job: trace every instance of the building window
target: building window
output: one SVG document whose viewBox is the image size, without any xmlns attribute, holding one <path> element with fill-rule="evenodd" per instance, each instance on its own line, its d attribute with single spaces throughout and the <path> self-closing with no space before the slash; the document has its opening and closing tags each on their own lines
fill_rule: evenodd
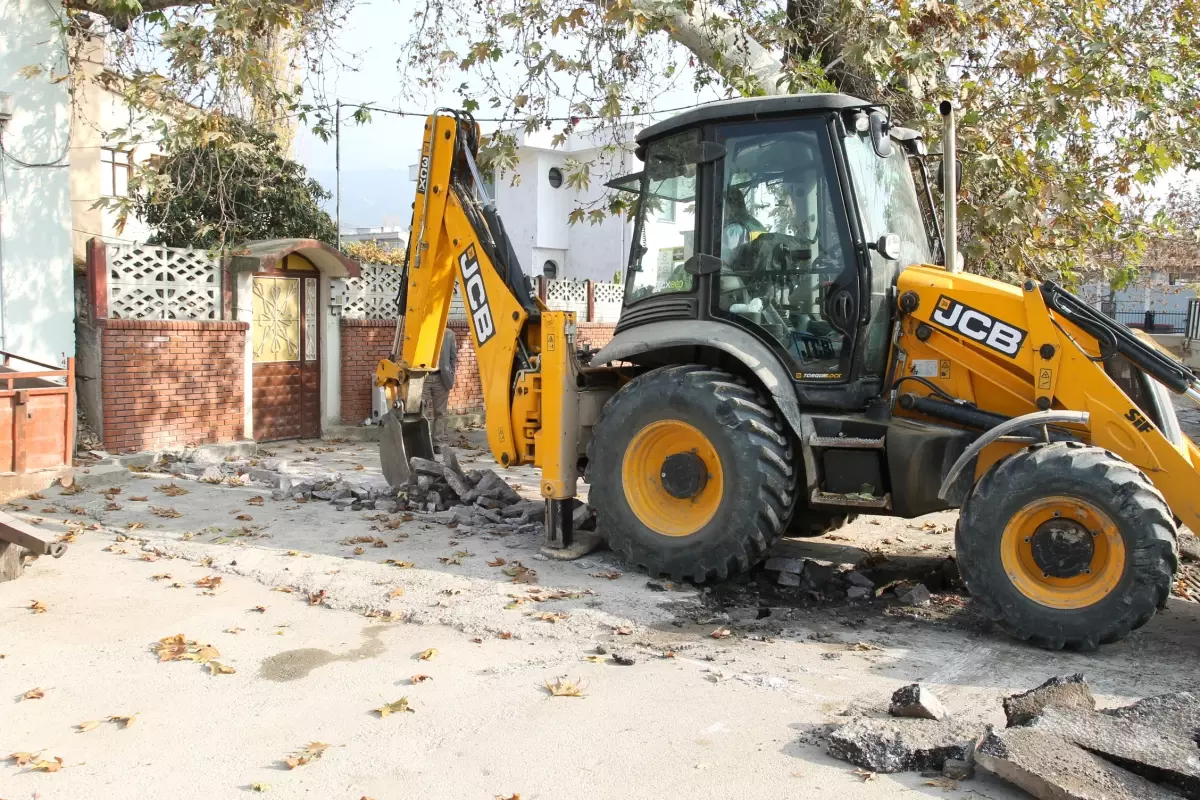
<svg viewBox="0 0 1200 800">
<path fill-rule="evenodd" d="M 658 209 L 656 211 L 656 218 L 662 221 L 671 222 L 676 222 L 676 201 L 672 200 L 660 200 Z"/>
<path fill-rule="evenodd" d="M 552 260 L 547 260 L 543 266 L 543 277 L 549 280 L 555 280 L 558 276 L 558 265 Z"/>
<path fill-rule="evenodd" d="M 121 197 L 129 197 L 130 160 L 130 152 L 106 148 L 101 148 L 101 196 L 108 197 L 114 196 Z"/>
<path fill-rule="evenodd" d="M 563 180 L 563 175 L 561 171 L 558 167 L 551 167 L 548 174 L 549 184 L 556 189 L 562 186 Z"/>
</svg>

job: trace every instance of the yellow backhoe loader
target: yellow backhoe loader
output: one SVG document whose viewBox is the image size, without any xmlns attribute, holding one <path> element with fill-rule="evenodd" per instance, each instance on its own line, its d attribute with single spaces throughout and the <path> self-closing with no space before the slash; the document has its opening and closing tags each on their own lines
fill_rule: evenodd
<svg viewBox="0 0 1200 800">
<path fill-rule="evenodd" d="M 479 130 L 468 113 L 438 111 L 426 123 L 398 330 L 391 356 L 378 364 L 376 382 L 389 396 L 381 453 L 388 481 L 403 486 L 410 456 L 433 457 L 427 426 L 421 417 L 422 385 L 436 363 L 456 281 L 467 310 L 483 388 L 489 444 L 498 464 L 540 467 L 549 551 L 569 558 L 595 545 L 571 529 L 577 482 L 585 469 L 600 537 L 633 564 L 677 580 L 722 580 L 757 563 L 780 535 L 820 535 L 862 512 L 908 517 L 958 507 L 957 560 L 967 588 L 989 615 L 1011 634 L 1047 648 L 1090 648 L 1126 636 L 1166 603 L 1177 566 L 1176 526 L 1200 524 L 1200 451 L 1181 433 L 1168 390 L 1200 398 L 1191 372 L 1050 281 L 1009 285 L 959 271 L 955 231 L 954 112 L 947 102 L 940 177 L 946 202 L 938 221 L 921 136 L 892 122 L 887 108 L 844 95 L 820 94 L 725 101 L 698 107 L 645 129 L 636 140 L 643 171 L 608 184 L 638 198 L 623 309 L 612 340 L 596 354 L 579 347 L 574 313 L 550 310 L 533 294 L 476 168 Z"/>
</svg>

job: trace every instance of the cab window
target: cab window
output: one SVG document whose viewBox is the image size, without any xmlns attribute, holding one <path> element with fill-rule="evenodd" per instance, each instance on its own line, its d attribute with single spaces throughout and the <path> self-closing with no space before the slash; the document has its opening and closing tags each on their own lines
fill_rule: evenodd
<svg viewBox="0 0 1200 800">
<path fill-rule="evenodd" d="M 726 149 L 723 172 L 718 311 L 757 327 L 789 355 L 798 378 L 839 379 L 848 373 L 857 318 L 857 272 L 825 119 L 774 122 L 725 127 L 723 141 Z"/>
<path fill-rule="evenodd" d="M 632 248 L 625 302 L 630 303 L 656 295 L 692 291 L 695 277 L 684 269 L 684 262 L 693 255 L 695 239 L 695 203 L 697 166 L 694 162 L 695 146 L 699 139 L 699 132 L 691 131 L 648 145 L 639 195 L 635 231 L 637 246 Z"/>
</svg>

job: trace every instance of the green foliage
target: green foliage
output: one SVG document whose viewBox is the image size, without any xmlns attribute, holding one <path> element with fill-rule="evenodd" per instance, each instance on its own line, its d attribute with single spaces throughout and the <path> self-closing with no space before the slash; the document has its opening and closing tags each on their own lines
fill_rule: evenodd
<svg viewBox="0 0 1200 800">
<path fill-rule="evenodd" d="M 286 157 L 277 135 L 236 119 L 225 119 L 220 128 L 194 138 L 190 135 L 171 140 L 164 155 L 134 177 L 135 198 L 133 204 L 139 216 L 157 231 L 150 242 L 174 246 L 216 248 L 250 240 L 281 238 L 312 238 L 334 245 L 337 228 L 318 204 L 330 195 L 297 163 Z"/>
<path fill-rule="evenodd" d="M 936 150 L 940 129 L 935 101 L 951 96 L 964 109 L 959 126 L 960 156 L 965 163 L 959 237 L 969 270 L 1011 280 L 1030 275 L 1073 282 L 1100 272 L 1122 281 L 1166 219 L 1147 212 L 1156 185 L 1175 167 L 1195 165 L 1200 147 L 1200 38 L 1196 37 L 1200 0 L 1023 0 L 982 0 L 968 4 L 923 0 L 668 0 L 498 0 L 486 3 L 423 0 L 403 62 L 416 87 L 457 88 L 466 103 L 486 107 L 530 131 L 549 127 L 565 138 L 583 121 L 623 138 L 626 115 L 648 109 L 685 64 L 695 68 L 695 84 L 734 94 L 839 91 L 889 103 L 901 122 L 924 130 Z M 751 40 L 764 46 L 777 69 L 740 57 L 737 50 Z M 495 164 L 511 162 L 511 142 L 499 135 L 490 144 Z M 456 64 L 464 77 L 457 87 L 448 67 Z"/>
<path fill-rule="evenodd" d="M 404 265 L 406 258 L 406 249 L 390 249 L 381 247 L 374 241 L 343 242 L 342 252 L 363 264 L 375 264 L 400 267 Z"/>
</svg>

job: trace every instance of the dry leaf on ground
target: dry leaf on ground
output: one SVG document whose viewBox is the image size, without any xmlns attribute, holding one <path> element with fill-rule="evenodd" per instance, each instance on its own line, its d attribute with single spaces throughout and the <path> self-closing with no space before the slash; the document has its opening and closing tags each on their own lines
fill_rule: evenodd
<svg viewBox="0 0 1200 800">
<path fill-rule="evenodd" d="M 224 632 L 232 634 L 237 634 L 244 631 L 246 629 L 239 627 L 231 627 L 224 629 Z"/>
<path fill-rule="evenodd" d="M 504 640 L 511 640 L 513 637 L 513 633 L 505 631 L 497 634 L 497 638 Z"/>
<path fill-rule="evenodd" d="M 260 782 L 255 782 L 250 784 L 251 791 L 262 793 L 269 791 L 270 785 L 266 783 Z"/>
<path fill-rule="evenodd" d="M 387 559 L 384 563 L 398 568 L 411 568 L 414 566 L 413 562 L 405 561 L 399 561 L 391 559 Z"/>
<path fill-rule="evenodd" d="M 146 524 L 139 522 L 131 522 L 127 523 L 127 530 L 133 531 L 144 528 Z"/>
<path fill-rule="evenodd" d="M 32 700 L 45 698 L 45 690 L 39 687 L 31 689 L 25 692 L 21 697 L 22 700 Z"/>
<path fill-rule="evenodd" d="M 321 605 L 327 598 L 326 591 L 323 589 L 309 594 L 307 599 L 310 606 Z"/>
<path fill-rule="evenodd" d="M 28 767 L 32 771 L 41 771 L 49 773 L 58 772 L 63 766 L 63 759 L 55 756 L 53 761 L 43 760 L 39 760 Z"/>
<path fill-rule="evenodd" d="M 420 653 L 418 656 L 420 660 L 428 661 L 434 658 L 438 654 L 438 650 L 435 648 L 428 648 Z"/>
<path fill-rule="evenodd" d="M 263 613 L 267 610 L 267 606 L 260 606 L 262 605 L 253 607 L 250 611 L 259 613 Z"/>
<path fill-rule="evenodd" d="M 86 732 L 94 729 L 103 723 L 101 720 L 89 720 L 76 725 L 77 732 Z"/>
<path fill-rule="evenodd" d="M 326 743 L 315 741 L 308 744 L 305 749 L 285 759 L 284 762 L 290 769 L 294 769 L 321 757 L 329 745 Z"/>
<path fill-rule="evenodd" d="M 129 499 L 130 501 L 143 502 L 148 500 L 148 496 L 131 496 Z"/>
<path fill-rule="evenodd" d="M 236 669 L 230 666 L 222 664 L 214 660 L 209 660 L 207 665 L 212 675 L 232 674 L 236 673 Z"/>
<path fill-rule="evenodd" d="M 633 631 L 632 627 L 626 626 L 621 626 L 614 628 L 613 632 L 617 635 L 632 635 Z"/>
<path fill-rule="evenodd" d="M 506 564 L 505 558 L 498 557 L 494 559 L 487 562 L 488 566 L 493 567 L 500 567 Z"/>
<path fill-rule="evenodd" d="M 169 580 L 173 577 L 169 574 L 165 573 L 151 575 L 151 579 L 155 581 L 165 580 Z"/>
<path fill-rule="evenodd" d="M 724 628 L 720 628 L 715 630 L 710 634 L 711 638 L 716 639 L 722 639 L 730 637 L 732 635 L 730 630 Z"/>
<path fill-rule="evenodd" d="M 29 752 L 14 752 L 7 755 L 6 759 L 13 762 L 18 766 L 25 766 L 37 758 L 38 754 Z"/>
<path fill-rule="evenodd" d="M 534 615 L 534 618 L 545 622 L 556 623 L 568 619 L 570 615 L 563 612 L 541 612 Z"/>
<path fill-rule="evenodd" d="M 138 717 L 138 713 L 131 714 L 129 715 L 111 715 L 108 717 L 108 721 L 118 724 L 122 729 L 132 726 Z"/>
<path fill-rule="evenodd" d="M 221 576 L 211 575 L 197 580 L 194 584 L 197 588 L 215 589 L 220 585 L 223 579 Z"/>
<path fill-rule="evenodd" d="M 259 506 L 263 506 L 265 501 L 263 496 L 257 496 L 250 498 L 246 501 L 248 505 Z"/>
<path fill-rule="evenodd" d="M 603 571 L 596 573 L 592 573 L 592 577 L 602 578 L 610 580 L 614 580 L 621 577 L 622 573 L 618 571 Z"/>
<path fill-rule="evenodd" d="M 572 681 L 564 677 L 559 677 L 554 684 L 545 680 L 544 685 L 551 695 L 557 697 L 582 697 L 584 687 L 578 680 Z"/>
<path fill-rule="evenodd" d="M 356 546 L 353 551 L 354 555 L 360 555 L 364 554 L 365 550 L 362 546 Z"/>
<path fill-rule="evenodd" d="M 424 674 L 418 674 L 411 677 L 409 681 L 413 684 L 417 684 L 432 679 L 432 677 L 428 675 Z"/>
<path fill-rule="evenodd" d="M 389 593 L 388 598 L 396 598 L 400 597 L 404 595 L 404 591 L 403 587 L 397 586 Z"/>
<path fill-rule="evenodd" d="M 37 600 L 33 600 L 28 608 L 35 613 L 46 613 L 48 608 L 43 601 Z"/>
<path fill-rule="evenodd" d="M 172 497 L 189 494 L 189 490 L 174 483 L 167 483 L 155 487 L 155 491 L 161 492 L 167 496 Z"/>
<path fill-rule="evenodd" d="M 861 652 L 872 651 L 878 651 L 882 649 L 880 647 L 870 643 L 864 642 L 857 642 L 847 645 L 846 649 L 850 651 L 857 651 Z"/>
<path fill-rule="evenodd" d="M 414 709 L 410 706 L 406 697 L 403 697 L 394 702 L 386 704 L 373 710 L 383 718 L 393 713 L 408 712 L 416 713 Z"/>
<path fill-rule="evenodd" d="M 252 521 L 253 517 L 248 514 L 238 514 L 234 519 L 241 521 Z"/>
<path fill-rule="evenodd" d="M 875 772 L 865 770 L 861 768 L 856 768 L 853 774 L 860 778 L 864 782 L 875 780 L 876 776 Z"/>
</svg>

